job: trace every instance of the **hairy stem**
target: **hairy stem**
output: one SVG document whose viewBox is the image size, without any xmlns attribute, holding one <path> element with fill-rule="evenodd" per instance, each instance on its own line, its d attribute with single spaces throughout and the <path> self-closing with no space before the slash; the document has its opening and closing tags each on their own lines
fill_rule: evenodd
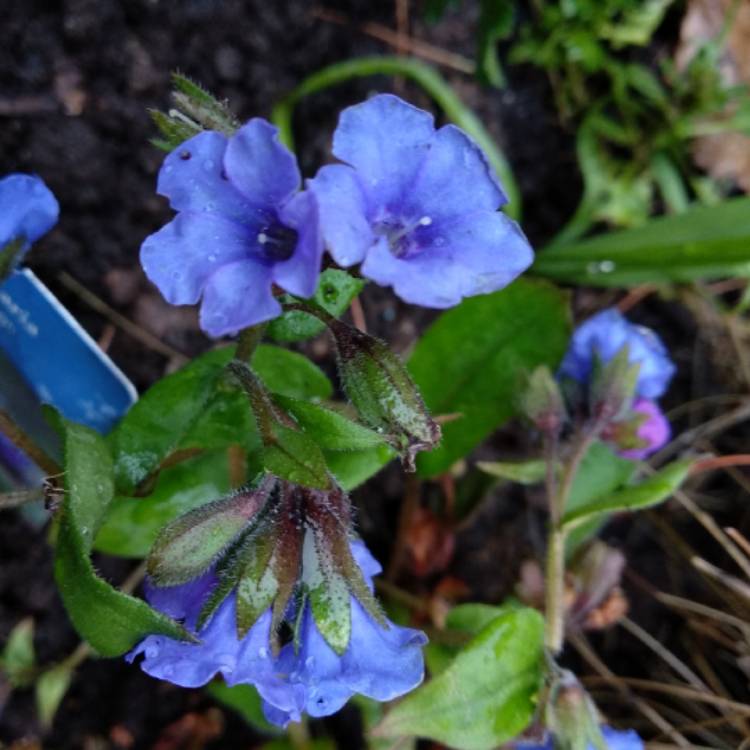
<svg viewBox="0 0 750 750">
<path fill-rule="evenodd" d="M 265 322 L 257 325 L 248 327 L 242 330 L 239 335 L 235 356 L 236 359 L 249 363 L 254 353 L 262 339 L 267 325 Z"/>
</svg>

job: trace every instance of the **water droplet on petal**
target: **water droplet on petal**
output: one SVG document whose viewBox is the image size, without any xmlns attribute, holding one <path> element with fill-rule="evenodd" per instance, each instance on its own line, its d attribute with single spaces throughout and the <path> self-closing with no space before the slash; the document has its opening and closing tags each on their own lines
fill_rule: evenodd
<svg viewBox="0 0 750 750">
<path fill-rule="evenodd" d="M 208 261 L 213 263 L 214 262 L 218 259 L 217 258 L 216 254 L 212 253 L 207 256 Z"/>
<path fill-rule="evenodd" d="M 268 657 L 268 651 L 269 650 L 264 647 L 262 647 L 258 649 L 258 656 L 262 659 L 264 659 Z"/>
<path fill-rule="evenodd" d="M 215 165 L 214 161 L 210 159 L 206 159 L 203 163 L 203 168 L 207 171 L 209 171 L 213 169 Z"/>
<path fill-rule="evenodd" d="M 444 246 L 446 242 L 445 238 L 443 236 L 439 236 L 434 239 L 434 245 L 440 247 Z"/>
</svg>

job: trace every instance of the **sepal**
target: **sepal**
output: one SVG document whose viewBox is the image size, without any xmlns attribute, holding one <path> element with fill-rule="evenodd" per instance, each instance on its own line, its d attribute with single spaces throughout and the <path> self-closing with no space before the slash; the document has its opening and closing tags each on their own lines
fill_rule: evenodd
<svg viewBox="0 0 750 750">
<path fill-rule="evenodd" d="M 225 498 L 208 503 L 184 514 L 164 528 L 155 542 L 147 562 L 147 571 L 153 583 L 158 586 L 171 586 L 183 584 L 197 577 L 213 566 L 237 537 L 254 521 L 266 502 L 272 485 L 268 478 L 264 478 L 255 489 L 240 492 Z"/>
<path fill-rule="evenodd" d="M 554 737 L 554 747 L 560 750 L 587 750 L 591 748 L 598 750 L 608 750 L 599 725 L 598 714 L 595 704 L 572 672 L 564 669 L 553 676 L 545 709 L 545 724 Z"/>
</svg>

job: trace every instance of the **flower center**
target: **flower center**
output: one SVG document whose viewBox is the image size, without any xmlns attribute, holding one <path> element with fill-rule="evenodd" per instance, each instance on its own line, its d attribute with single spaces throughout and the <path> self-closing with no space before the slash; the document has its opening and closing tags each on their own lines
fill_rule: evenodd
<svg viewBox="0 0 750 750">
<path fill-rule="evenodd" d="M 289 259 L 293 255 L 298 242 L 298 232 L 294 229 L 276 221 L 267 225 L 257 234 L 257 240 L 266 257 L 270 260 L 275 261 L 284 261 Z"/>
<path fill-rule="evenodd" d="M 415 221 L 410 222 L 387 220 L 377 223 L 375 229 L 376 233 L 386 237 L 391 251 L 396 257 L 402 257 L 414 251 L 419 249 L 418 245 L 413 236 L 414 232 L 422 227 L 426 227 L 432 225 L 432 218 L 425 215 Z"/>
</svg>

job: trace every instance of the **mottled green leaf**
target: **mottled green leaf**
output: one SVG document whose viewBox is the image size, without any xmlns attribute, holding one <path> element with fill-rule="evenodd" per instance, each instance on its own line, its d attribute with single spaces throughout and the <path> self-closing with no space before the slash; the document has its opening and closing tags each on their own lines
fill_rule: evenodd
<svg viewBox="0 0 750 750">
<path fill-rule="evenodd" d="M 325 458 L 317 444 L 304 433 L 276 423 L 273 427 L 273 442 L 268 443 L 263 449 L 262 458 L 264 468 L 269 472 L 290 482 L 317 489 L 328 489 L 330 485 Z"/>
</svg>

